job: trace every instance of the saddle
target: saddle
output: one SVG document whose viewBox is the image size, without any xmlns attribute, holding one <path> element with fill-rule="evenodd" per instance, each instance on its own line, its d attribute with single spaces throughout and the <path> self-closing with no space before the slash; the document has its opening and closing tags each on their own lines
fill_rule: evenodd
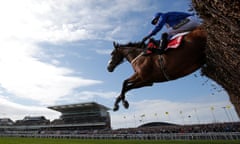
<svg viewBox="0 0 240 144">
<path fill-rule="evenodd" d="M 183 33 L 179 33 L 173 36 L 169 39 L 167 47 L 163 50 L 166 51 L 169 49 L 174 49 L 178 48 L 182 41 L 183 40 L 183 36 L 187 35 L 190 32 L 181 32 Z M 158 40 L 154 40 L 156 39 L 151 38 L 148 43 L 147 46 L 148 49 L 152 49 L 151 50 L 147 50 L 146 53 L 148 54 L 155 53 L 152 51 L 156 51 L 154 50 L 155 48 L 157 52 L 157 48 L 158 50 L 160 46 L 160 41 Z"/>
</svg>

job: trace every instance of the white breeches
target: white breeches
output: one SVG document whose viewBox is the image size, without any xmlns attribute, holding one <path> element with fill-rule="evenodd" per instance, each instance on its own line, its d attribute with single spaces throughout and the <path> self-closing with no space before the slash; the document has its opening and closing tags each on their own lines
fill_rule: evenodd
<svg viewBox="0 0 240 144">
<path fill-rule="evenodd" d="M 168 36 L 172 36 L 178 33 L 189 31 L 191 31 L 200 25 L 201 23 L 198 17 L 196 16 L 190 16 L 186 18 L 190 20 L 189 21 L 178 28 L 176 29 L 172 28 L 174 27 L 169 27 L 167 33 L 170 35 Z"/>
</svg>

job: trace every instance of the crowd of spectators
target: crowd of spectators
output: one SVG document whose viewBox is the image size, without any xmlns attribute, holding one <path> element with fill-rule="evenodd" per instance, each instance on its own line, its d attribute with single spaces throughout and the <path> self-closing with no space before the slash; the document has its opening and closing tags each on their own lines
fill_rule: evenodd
<svg viewBox="0 0 240 144">
<path fill-rule="evenodd" d="M 125 134 L 129 133 L 136 134 L 161 133 L 200 133 L 219 132 L 240 132 L 240 122 L 232 122 L 230 123 L 221 123 L 203 124 L 188 125 L 184 125 L 160 126 L 150 126 L 134 128 L 122 129 L 120 129 L 112 131 L 112 132 L 121 134 Z"/>
<path fill-rule="evenodd" d="M 59 124 L 60 125 L 64 122 L 60 119 L 51 122 L 41 115 L 40 117 L 26 117 L 22 120 L 19 120 L 14 123 L 11 119 L 0 119 L 0 133 L 8 132 L 9 133 L 18 133 L 21 131 L 22 133 L 26 133 L 31 132 L 29 133 L 46 134 L 100 134 L 144 134 L 175 133 L 198 133 L 221 132 L 240 132 L 240 122 L 217 123 L 206 124 L 184 125 L 152 125 L 150 124 L 145 126 L 141 126 L 136 128 L 132 128 L 116 129 L 114 130 L 107 127 L 105 128 L 97 129 L 94 127 L 89 127 L 86 129 L 79 127 L 63 127 L 58 129 L 54 129 L 50 125 L 54 124 L 55 125 Z M 42 124 L 42 127 L 36 127 L 34 129 L 30 127 L 32 126 L 41 126 Z M 23 128 L 20 126 L 26 126 L 26 128 Z M 17 126 L 21 127 L 21 129 L 18 129 Z"/>
</svg>

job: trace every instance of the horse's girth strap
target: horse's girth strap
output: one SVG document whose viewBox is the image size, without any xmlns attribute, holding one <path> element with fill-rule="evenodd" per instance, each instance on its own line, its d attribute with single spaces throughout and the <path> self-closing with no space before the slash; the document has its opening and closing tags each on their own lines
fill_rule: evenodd
<svg viewBox="0 0 240 144">
<path fill-rule="evenodd" d="M 164 76 L 168 81 L 172 79 L 167 75 L 167 74 L 165 70 L 163 59 L 163 58 L 161 54 L 159 57 L 160 66 Z"/>
</svg>

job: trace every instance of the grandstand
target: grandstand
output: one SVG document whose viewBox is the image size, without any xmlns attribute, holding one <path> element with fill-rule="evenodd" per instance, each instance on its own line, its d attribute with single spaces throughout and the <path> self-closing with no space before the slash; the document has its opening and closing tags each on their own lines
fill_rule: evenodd
<svg viewBox="0 0 240 144">
<path fill-rule="evenodd" d="M 43 116 L 37 116 L 35 117 L 27 116 L 22 120 L 17 120 L 15 123 L 15 125 L 19 125 L 17 126 L 22 125 L 45 125 L 50 124 L 50 120 L 48 120 Z"/>
<path fill-rule="evenodd" d="M 108 111 L 110 109 L 100 104 L 93 102 L 90 102 L 86 103 L 82 103 L 66 105 L 61 105 L 48 107 L 48 108 L 62 113 L 59 119 L 55 119 L 51 124 L 52 129 L 56 130 L 57 129 L 66 129 L 79 130 L 83 130 L 90 129 L 88 130 L 99 129 L 110 129 L 111 127 L 110 119 L 110 115 Z"/>
<path fill-rule="evenodd" d="M 43 131 L 47 131 L 66 130 L 66 131 L 73 130 L 92 130 L 90 131 L 99 130 L 107 130 L 111 129 L 110 115 L 108 111 L 110 109 L 100 104 L 93 102 L 90 102 L 86 103 L 82 103 L 66 105 L 61 105 L 48 107 L 49 109 L 61 112 L 61 115 L 59 119 L 56 119 L 50 122 L 51 121 L 47 119 L 43 116 L 26 116 L 21 120 L 16 120 L 16 122 L 14 122 L 9 118 L 4 118 L 0 119 L 0 132 L 17 133 L 38 133 Z"/>
<path fill-rule="evenodd" d="M 0 126 L 10 126 L 14 124 L 14 122 L 9 118 L 1 118 L 0 121 Z"/>
</svg>

